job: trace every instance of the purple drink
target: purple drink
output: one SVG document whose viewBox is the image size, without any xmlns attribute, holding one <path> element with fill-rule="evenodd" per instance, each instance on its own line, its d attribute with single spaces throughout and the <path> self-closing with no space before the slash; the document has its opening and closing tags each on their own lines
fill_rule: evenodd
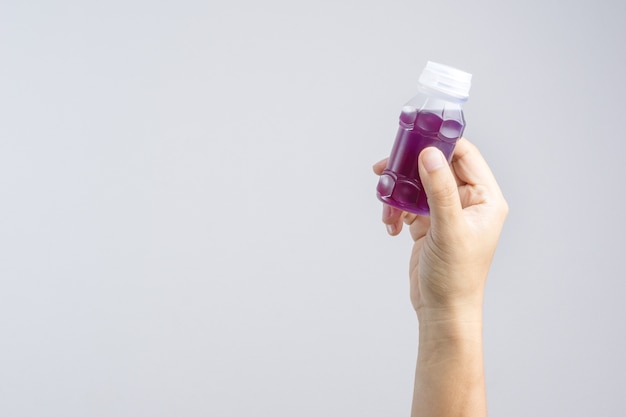
<svg viewBox="0 0 626 417">
<path fill-rule="evenodd" d="M 467 100 L 471 82 L 471 74 L 440 64 L 428 62 L 420 76 L 418 83 L 418 94 L 403 107 L 399 120 L 399 129 L 386 168 L 380 177 L 377 189 L 377 196 L 384 203 L 402 210 L 422 215 L 429 215 L 429 209 L 427 198 L 419 177 L 418 168 L 418 156 L 425 147 L 434 146 L 441 150 L 450 162 L 456 142 L 461 136 L 465 127 L 462 105 Z"/>
<path fill-rule="evenodd" d="M 393 146 L 387 166 L 380 178 L 377 188 L 377 195 L 380 200 L 389 205 L 406 211 L 422 215 L 429 215 L 429 209 L 426 196 L 419 178 L 417 162 L 419 154 L 425 147 L 434 146 L 441 150 L 450 162 L 456 141 L 462 136 L 465 124 L 462 111 L 457 105 L 448 110 L 445 106 L 438 109 L 425 109 L 418 111 L 415 107 L 405 106 L 402 111 L 399 122 L 400 126 Z"/>
</svg>

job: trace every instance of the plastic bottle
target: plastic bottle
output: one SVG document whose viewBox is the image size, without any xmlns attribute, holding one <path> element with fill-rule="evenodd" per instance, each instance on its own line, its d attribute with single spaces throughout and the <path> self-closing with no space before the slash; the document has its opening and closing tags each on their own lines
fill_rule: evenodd
<svg viewBox="0 0 626 417">
<path fill-rule="evenodd" d="M 434 63 L 429 61 L 418 79 L 418 93 L 402 109 L 399 119 L 399 129 L 386 168 L 380 177 L 377 188 L 377 195 L 380 200 L 387 204 L 405 211 L 423 215 L 429 215 L 427 198 L 418 175 L 418 155 L 425 147 L 434 146 L 439 148 L 450 162 L 456 142 L 463 134 L 465 123 L 462 106 L 467 101 L 471 82 L 471 74 L 456 69 L 445 65 Z"/>
</svg>

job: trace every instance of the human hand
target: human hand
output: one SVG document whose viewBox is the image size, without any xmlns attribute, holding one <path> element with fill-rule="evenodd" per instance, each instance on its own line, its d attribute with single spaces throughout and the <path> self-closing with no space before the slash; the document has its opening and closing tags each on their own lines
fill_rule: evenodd
<svg viewBox="0 0 626 417">
<path fill-rule="evenodd" d="M 383 221 L 391 235 L 399 234 L 404 223 L 409 225 L 414 244 L 410 262 L 410 286 L 411 300 L 420 321 L 443 320 L 458 318 L 465 320 L 480 316 L 486 278 L 508 210 L 508 206 L 492 173 L 477 148 L 466 139 L 461 137 L 456 146 L 450 166 L 439 149 L 430 147 L 421 152 L 418 163 L 420 177 L 428 198 L 431 216 L 421 216 L 399 210 L 387 205 L 383 206 Z M 387 158 L 373 165 L 374 172 L 380 175 L 387 165 Z"/>
</svg>

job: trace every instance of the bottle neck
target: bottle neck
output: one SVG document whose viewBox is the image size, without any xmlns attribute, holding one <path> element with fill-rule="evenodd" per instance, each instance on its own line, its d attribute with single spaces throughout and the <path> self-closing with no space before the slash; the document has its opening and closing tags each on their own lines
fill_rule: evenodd
<svg viewBox="0 0 626 417">
<path fill-rule="evenodd" d="M 464 103 L 468 100 L 468 96 L 459 96 L 450 94 L 434 88 L 432 88 L 423 84 L 418 84 L 418 92 L 429 96 L 433 96 L 443 100 L 460 104 Z"/>
</svg>

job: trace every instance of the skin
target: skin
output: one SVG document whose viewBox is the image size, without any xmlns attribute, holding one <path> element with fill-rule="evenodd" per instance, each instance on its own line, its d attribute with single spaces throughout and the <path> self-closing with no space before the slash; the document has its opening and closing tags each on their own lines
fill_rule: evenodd
<svg viewBox="0 0 626 417">
<path fill-rule="evenodd" d="M 428 197 L 430 216 L 422 216 L 404 212 L 383 204 L 383 221 L 390 236 L 398 235 L 407 225 L 414 242 L 410 263 L 410 297 L 419 322 L 419 343 L 411 417 L 467 416 L 478 417 L 487 415 L 482 342 L 482 309 L 485 283 L 503 225 L 508 213 L 508 206 L 492 173 L 478 149 L 465 138 L 461 138 L 457 143 L 450 165 L 438 148 L 428 148 L 421 152 L 418 162 L 420 177 Z M 379 176 L 388 164 L 386 158 L 373 166 L 374 172 Z"/>
</svg>

